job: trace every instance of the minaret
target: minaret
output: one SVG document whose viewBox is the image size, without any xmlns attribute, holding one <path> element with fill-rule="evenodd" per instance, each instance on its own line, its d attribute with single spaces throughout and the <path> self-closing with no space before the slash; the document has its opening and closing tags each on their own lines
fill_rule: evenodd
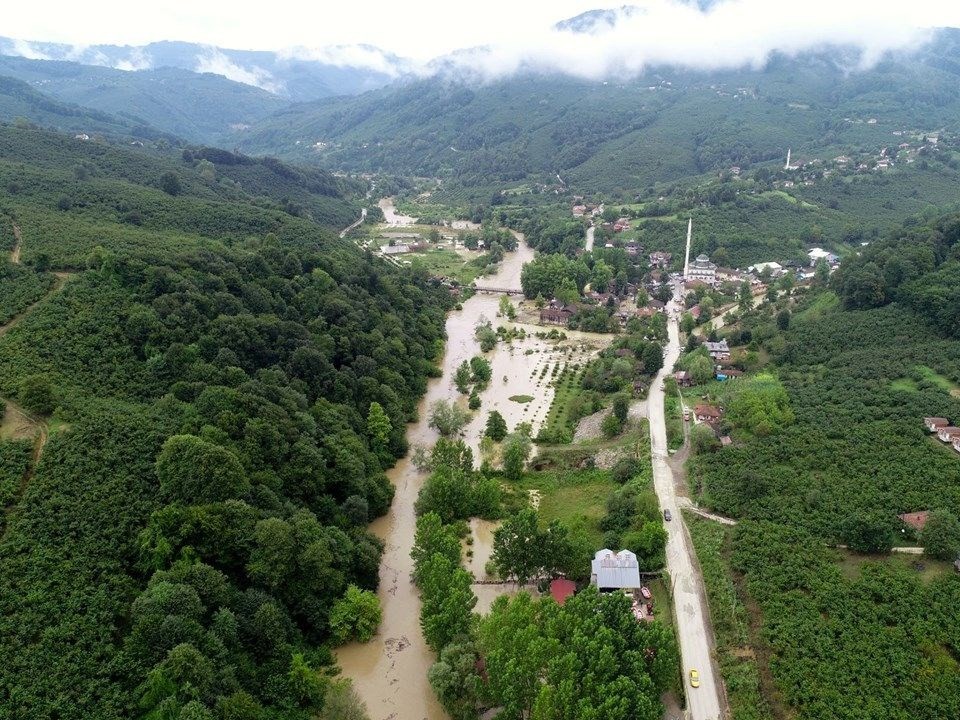
<svg viewBox="0 0 960 720">
<path fill-rule="evenodd" d="M 787 170 L 793 169 L 791 167 L 791 150 L 792 149 L 788 148 L 788 152 L 786 162 L 784 169 Z"/>
<path fill-rule="evenodd" d="M 683 276 L 685 281 L 688 278 L 689 262 L 692 234 L 692 218 L 690 218 L 688 222 L 688 228 L 686 244 L 685 259 Z"/>
</svg>

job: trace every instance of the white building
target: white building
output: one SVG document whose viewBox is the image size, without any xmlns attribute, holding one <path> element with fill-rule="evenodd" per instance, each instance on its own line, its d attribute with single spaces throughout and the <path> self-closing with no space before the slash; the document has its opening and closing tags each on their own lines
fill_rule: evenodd
<svg viewBox="0 0 960 720">
<path fill-rule="evenodd" d="M 636 589 L 640 587 L 639 565 L 635 554 L 628 550 L 622 550 L 616 553 L 608 549 L 602 549 L 596 553 L 592 564 L 592 573 L 591 582 L 600 589 Z"/>
<path fill-rule="evenodd" d="M 771 276 L 776 277 L 783 273 L 783 266 L 776 262 L 766 262 L 753 265 L 748 268 L 748 271 L 755 274 L 759 274 L 766 270 L 770 271 Z"/>
<path fill-rule="evenodd" d="M 686 277 L 686 281 L 701 281 L 712 286 L 716 284 L 716 274 L 717 266 L 710 261 L 709 257 L 705 254 L 700 254 L 689 266 Z"/>
<path fill-rule="evenodd" d="M 809 250 L 807 254 L 810 260 L 810 266 L 814 267 L 818 261 L 822 259 L 826 260 L 828 264 L 834 264 L 838 261 L 838 257 L 836 255 L 818 247 Z"/>
</svg>

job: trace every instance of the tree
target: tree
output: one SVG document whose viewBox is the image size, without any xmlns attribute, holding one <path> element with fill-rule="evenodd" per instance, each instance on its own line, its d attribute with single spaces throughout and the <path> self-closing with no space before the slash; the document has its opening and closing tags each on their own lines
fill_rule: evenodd
<svg viewBox="0 0 960 720">
<path fill-rule="evenodd" d="M 475 389 L 470 395 L 468 401 L 468 408 L 471 410 L 478 410 L 481 406 L 481 400 Z"/>
<path fill-rule="evenodd" d="M 166 172 L 160 177 L 159 186 L 162 191 L 169 195 L 174 196 L 178 195 L 182 191 L 181 183 L 177 175 L 172 172 Z"/>
<path fill-rule="evenodd" d="M 462 394 L 467 394 L 469 391 L 469 386 L 471 378 L 471 370 L 468 361 L 464 360 L 458 366 L 454 375 L 454 383 L 458 391 Z"/>
<path fill-rule="evenodd" d="M 444 556 L 437 554 L 426 560 L 422 567 L 420 584 L 421 594 L 421 626 L 426 642 L 436 653 L 455 640 L 469 638 L 473 622 L 473 609 L 477 600 L 471 589 L 473 578 L 467 571 Z"/>
<path fill-rule="evenodd" d="M 626 394 L 620 393 L 613 397 L 612 409 L 613 415 L 617 417 L 621 424 L 627 421 L 630 403 L 630 398 Z"/>
<path fill-rule="evenodd" d="M 814 276 L 814 285 L 819 288 L 825 288 L 829 285 L 830 275 L 830 268 L 825 258 L 821 258 L 816 261 Z"/>
<path fill-rule="evenodd" d="M 501 442 L 506 436 L 508 432 L 507 424 L 502 414 L 495 410 L 489 413 L 485 429 L 485 436 L 489 437 L 495 442 Z"/>
<path fill-rule="evenodd" d="M 690 334 L 696 326 L 696 322 L 691 313 L 686 312 L 681 316 L 680 329 L 686 334 Z"/>
<path fill-rule="evenodd" d="M 862 553 L 877 553 L 888 552 L 892 545 L 892 528 L 891 521 L 880 513 L 871 513 L 859 512 L 850 515 L 841 522 L 840 529 L 840 537 L 852 550 Z"/>
<path fill-rule="evenodd" d="M 470 419 L 470 413 L 454 403 L 444 400 L 437 400 L 431 407 L 429 425 L 437 430 L 442 436 L 447 437 L 458 435 Z"/>
<path fill-rule="evenodd" d="M 18 397 L 22 405 L 29 411 L 44 415 L 48 415 L 53 412 L 56 407 L 56 401 L 51 381 L 48 375 L 44 374 L 28 375 L 21 381 L 18 392 Z"/>
<path fill-rule="evenodd" d="M 523 473 L 531 447 L 529 436 L 516 431 L 506 438 L 503 450 L 503 473 L 509 480 L 519 480 Z"/>
<path fill-rule="evenodd" d="M 502 295 L 499 300 L 498 313 L 500 315 L 506 317 L 511 320 L 515 319 L 516 315 L 516 311 L 512 303 L 507 295 Z"/>
<path fill-rule="evenodd" d="M 484 390 L 488 385 L 492 376 L 492 371 L 490 363 L 487 359 L 481 356 L 475 356 L 470 359 L 471 380 L 476 385 L 478 390 Z"/>
<path fill-rule="evenodd" d="M 335 641 L 340 645 L 354 638 L 362 643 L 369 641 L 376 633 L 382 618 L 382 613 L 378 597 L 374 592 L 363 590 L 351 584 L 347 589 L 343 597 L 335 603 L 330 613 L 329 620 L 331 632 Z"/>
<path fill-rule="evenodd" d="M 475 720 L 477 716 L 477 708 L 478 696 L 482 686 L 482 679 L 477 671 L 477 663 L 479 656 L 473 642 L 468 641 L 460 643 L 452 643 L 443 648 L 438 659 L 428 670 L 428 679 L 432 689 L 453 720 Z"/>
<path fill-rule="evenodd" d="M 542 537 L 538 529 L 536 510 L 527 508 L 505 519 L 500 527 L 495 530 L 492 560 L 500 577 L 511 579 L 522 585 L 535 576 L 542 567 Z"/>
<path fill-rule="evenodd" d="M 695 384 L 704 384 L 714 379 L 714 366 L 711 358 L 701 352 L 697 352 L 690 360 L 687 364 L 688 370 Z"/>
<path fill-rule="evenodd" d="M 921 534 L 921 540 L 924 546 L 925 554 L 938 559 L 950 561 L 955 560 L 960 556 L 960 520 L 954 513 L 944 509 L 939 509 L 931 512 Z"/>
<path fill-rule="evenodd" d="M 785 331 L 790 327 L 791 315 L 790 310 L 784 309 L 777 313 L 776 318 L 776 323 L 779 330 Z"/>
<path fill-rule="evenodd" d="M 390 420 L 383 408 L 379 403 L 374 401 L 370 403 L 367 419 L 367 431 L 369 436 L 376 446 L 384 446 L 389 438 L 392 429 L 392 425 Z"/>
<path fill-rule="evenodd" d="M 250 485 L 243 468 L 235 454 L 224 448 L 192 435 L 174 435 L 167 440 L 157 458 L 155 466 L 162 496 L 172 501 L 179 501 L 189 505 L 220 501 L 241 497 L 249 491 Z"/>
<path fill-rule="evenodd" d="M 475 335 L 479 342 L 481 351 L 485 353 L 493 349 L 496 345 L 497 341 L 497 336 L 489 322 L 478 324 L 475 330 Z"/>
</svg>

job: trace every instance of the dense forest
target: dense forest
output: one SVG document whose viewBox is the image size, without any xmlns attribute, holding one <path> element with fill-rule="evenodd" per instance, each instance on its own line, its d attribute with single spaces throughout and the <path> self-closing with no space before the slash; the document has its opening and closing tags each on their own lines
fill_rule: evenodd
<svg viewBox="0 0 960 720">
<path fill-rule="evenodd" d="M 41 436 L 39 463 L 30 461 L 30 443 L 0 443 L 0 497 L 7 511 L 0 547 L 0 716 L 120 718 L 313 717 L 334 688 L 330 680 L 333 609 L 377 584 L 380 546 L 365 524 L 388 508 L 393 491 L 383 472 L 406 449 L 404 433 L 440 349 L 449 296 L 412 274 L 381 264 L 311 220 L 270 206 L 210 179 L 183 158 L 66 139 L 41 131 L 5 128 L 0 133 L 6 220 L 18 223 L 23 235 L 22 262 L 8 277 L 44 279 L 38 265 L 74 274 L 0 337 L 0 395 L 27 409 Z M 17 281 L 24 298 L 10 312 L 19 312 L 32 296 L 27 281 Z M 261 173 L 262 195 L 270 195 L 269 175 Z M 307 182 L 299 190 L 305 197 L 318 191 Z"/>
</svg>

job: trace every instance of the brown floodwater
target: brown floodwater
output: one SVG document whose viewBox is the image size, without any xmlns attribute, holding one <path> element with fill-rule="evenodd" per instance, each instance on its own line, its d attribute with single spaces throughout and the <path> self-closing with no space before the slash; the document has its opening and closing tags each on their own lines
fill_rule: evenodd
<svg viewBox="0 0 960 720">
<path fill-rule="evenodd" d="M 427 680 L 427 671 L 435 658 L 423 640 L 419 625 L 420 601 L 411 577 L 412 563 L 410 557 L 415 531 L 414 504 L 425 476 L 413 466 L 408 455 L 387 473 L 397 490 L 389 513 L 371 524 L 370 530 L 385 542 L 378 593 L 384 617 L 377 635 L 367 644 L 352 643 L 337 650 L 337 661 L 367 706 L 371 720 L 442 720 L 447 717 L 435 698 Z M 419 421 L 408 426 L 407 437 L 412 448 L 418 445 L 431 448 L 438 434 L 428 426 L 430 405 L 438 399 L 466 401 L 451 381 L 458 364 L 480 353 L 474 327 L 488 319 L 495 326 L 522 327 L 529 333 L 525 339 L 501 344 L 485 355 L 492 365 L 492 381 L 480 395 L 482 404 L 464 430 L 464 439 L 472 448 L 479 464 L 479 444 L 489 410 L 499 409 L 511 430 L 520 422 L 531 422 L 535 434 L 546 418 L 554 392 L 551 383 L 554 366 L 583 361 L 611 338 L 568 331 L 566 341 L 538 339 L 532 334 L 545 328 L 496 318 L 500 295 L 479 293 L 464 302 L 462 309 L 450 313 L 446 325 L 447 339 L 440 378 L 431 380 L 419 407 Z M 521 237 L 517 252 L 507 253 L 497 273 L 477 282 L 478 286 L 519 289 L 522 264 L 533 259 L 534 251 L 526 246 Z M 466 564 L 478 580 L 485 579 L 484 566 L 492 551 L 492 534 L 496 524 L 473 521 L 473 556 Z M 516 586 L 476 585 L 479 611 L 484 612 L 499 594 L 516 590 Z M 518 402 L 516 396 L 533 396 L 531 402 Z"/>
</svg>

